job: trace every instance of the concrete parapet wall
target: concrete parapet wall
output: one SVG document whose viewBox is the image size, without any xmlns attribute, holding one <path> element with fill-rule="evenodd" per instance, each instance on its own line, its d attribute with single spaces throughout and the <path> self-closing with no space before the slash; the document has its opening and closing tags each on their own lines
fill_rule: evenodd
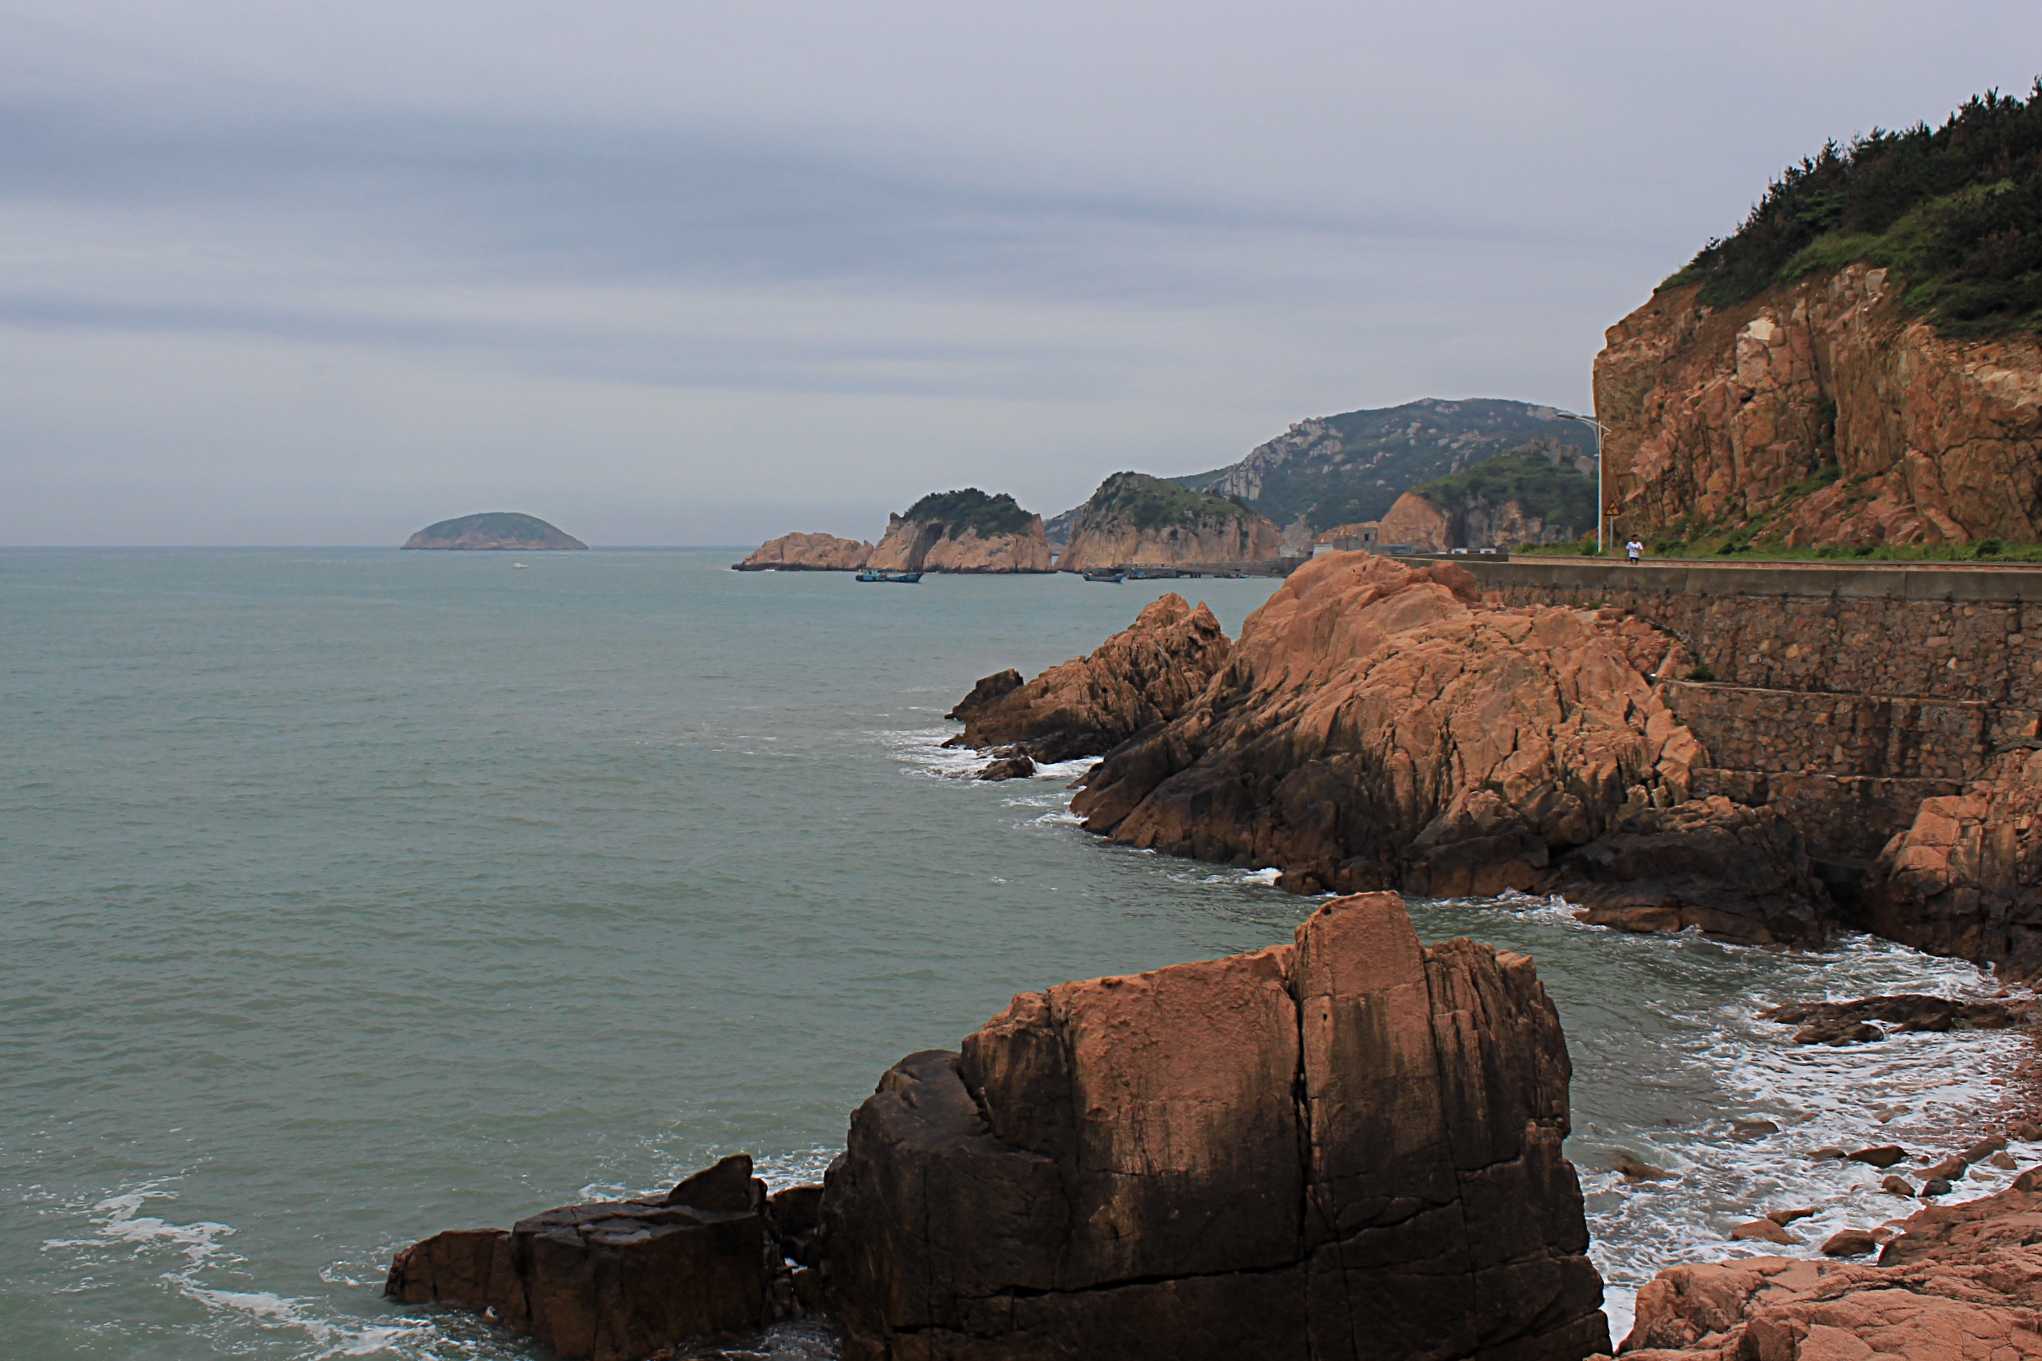
<svg viewBox="0 0 2042 1361">
<path fill-rule="evenodd" d="M 1696 734 L 1720 767 L 1804 774 L 1852 775 L 1963 781 L 1979 771 L 1994 745 L 1994 707 L 1977 701 L 1930 701 L 1816 691 L 1792 691 L 1688 682 L 1666 682 L 1661 690 L 1670 709 Z"/>
</svg>

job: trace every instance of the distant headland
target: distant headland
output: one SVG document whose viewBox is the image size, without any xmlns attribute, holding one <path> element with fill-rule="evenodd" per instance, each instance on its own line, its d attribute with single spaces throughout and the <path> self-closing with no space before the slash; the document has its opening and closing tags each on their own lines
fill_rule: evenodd
<svg viewBox="0 0 2042 1361">
<path fill-rule="evenodd" d="M 411 536 L 402 546 L 405 550 L 446 550 L 519 551 L 586 550 L 588 545 L 547 522 L 530 515 L 508 512 L 489 512 L 449 519 L 430 525 Z"/>
</svg>

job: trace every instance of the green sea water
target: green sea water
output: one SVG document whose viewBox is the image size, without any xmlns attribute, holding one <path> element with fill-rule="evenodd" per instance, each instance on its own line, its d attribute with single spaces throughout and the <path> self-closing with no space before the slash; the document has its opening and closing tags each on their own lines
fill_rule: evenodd
<svg viewBox="0 0 2042 1361">
<path fill-rule="evenodd" d="M 724 549 L 509 555 L 348 550 L 0 551 L 0 1357 L 527 1357 L 529 1348 L 474 1321 L 382 1301 L 380 1281 L 395 1248 L 442 1228 L 500 1225 L 553 1204 L 656 1187 L 728 1151 L 751 1151 L 776 1183 L 817 1177 L 882 1070 L 909 1051 L 954 1044 L 1021 990 L 1274 944 L 1314 907 L 1248 870 L 1194 864 L 1102 844 L 1073 825 L 1065 786 L 1082 762 L 1029 781 L 977 783 L 941 715 L 981 676 L 1010 665 L 1029 673 L 1089 649 L 1171 585 L 1210 602 L 1231 634 L 1272 588 L 1269 580 L 1104 585 L 1054 578 L 927 577 L 920 586 L 861 586 L 842 574 L 736 574 Z M 1906 1036 L 1873 1055 L 1799 1052 L 1754 1013 L 1767 1001 L 1895 988 L 1969 993 L 1993 985 L 1970 968 L 1860 938 L 1824 954 L 1781 954 L 1587 929 L 1553 901 L 1415 904 L 1421 935 L 1469 934 L 1533 954 L 1566 1022 L 1575 1065 L 1575 1141 L 1620 1334 L 1637 1281 L 1682 1256 L 1727 1254 L 1726 1227 L 1786 1199 L 1824 1204 L 1806 1237 L 1895 1210 L 1850 1172 L 1805 1161 L 1813 1144 L 1861 1136 L 1947 1141 L 1989 1115 L 2018 1053 L 2003 1036 Z M 1626 1188 L 1609 1169 L 1621 1151 L 1670 1167 L 1681 1179 Z M 1738 1141 L 1732 1123 L 1759 1119 L 1780 1132 Z"/>
</svg>

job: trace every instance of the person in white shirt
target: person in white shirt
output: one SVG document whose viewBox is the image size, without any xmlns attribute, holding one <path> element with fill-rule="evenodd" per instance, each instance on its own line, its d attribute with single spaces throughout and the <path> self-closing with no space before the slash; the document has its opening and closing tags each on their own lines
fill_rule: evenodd
<svg viewBox="0 0 2042 1361">
<path fill-rule="evenodd" d="M 1627 560 L 1630 565 L 1636 565 L 1641 559 L 1645 546 L 1635 537 L 1626 544 Z"/>
</svg>

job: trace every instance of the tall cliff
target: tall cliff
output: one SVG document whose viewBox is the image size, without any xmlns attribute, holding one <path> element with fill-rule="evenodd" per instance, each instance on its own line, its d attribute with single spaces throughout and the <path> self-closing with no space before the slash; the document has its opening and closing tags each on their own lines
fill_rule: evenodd
<svg viewBox="0 0 2042 1361">
<path fill-rule="evenodd" d="M 1755 540 L 1796 545 L 1957 544 L 2042 537 L 2042 88 L 2028 101 L 1989 96 L 1970 102 L 1940 129 L 1872 134 L 1843 149 L 1832 145 L 1776 182 L 1739 232 L 1708 247 L 1610 332 L 1595 365 L 1596 409 L 1609 428 L 1607 484 L 1619 531 L 1714 543 L 1732 552 Z"/>
<path fill-rule="evenodd" d="M 1124 564 L 1165 565 L 1199 562 L 1261 561 L 1278 557 L 1282 544 L 1282 530 L 1269 519 L 1220 496 L 1190 490 L 1165 480 L 1125 471 L 1108 477 L 1079 511 L 1071 527 L 1070 545 L 1056 564 L 1060 570 L 1079 571 Z"/>
<path fill-rule="evenodd" d="M 879 570 L 969 573 L 1018 573 L 1051 571 L 1051 553 L 1041 517 L 1021 509 L 1010 494 L 990 495 L 976 488 L 925 495 L 904 513 L 890 516 L 887 531 L 863 565 Z"/>
</svg>

